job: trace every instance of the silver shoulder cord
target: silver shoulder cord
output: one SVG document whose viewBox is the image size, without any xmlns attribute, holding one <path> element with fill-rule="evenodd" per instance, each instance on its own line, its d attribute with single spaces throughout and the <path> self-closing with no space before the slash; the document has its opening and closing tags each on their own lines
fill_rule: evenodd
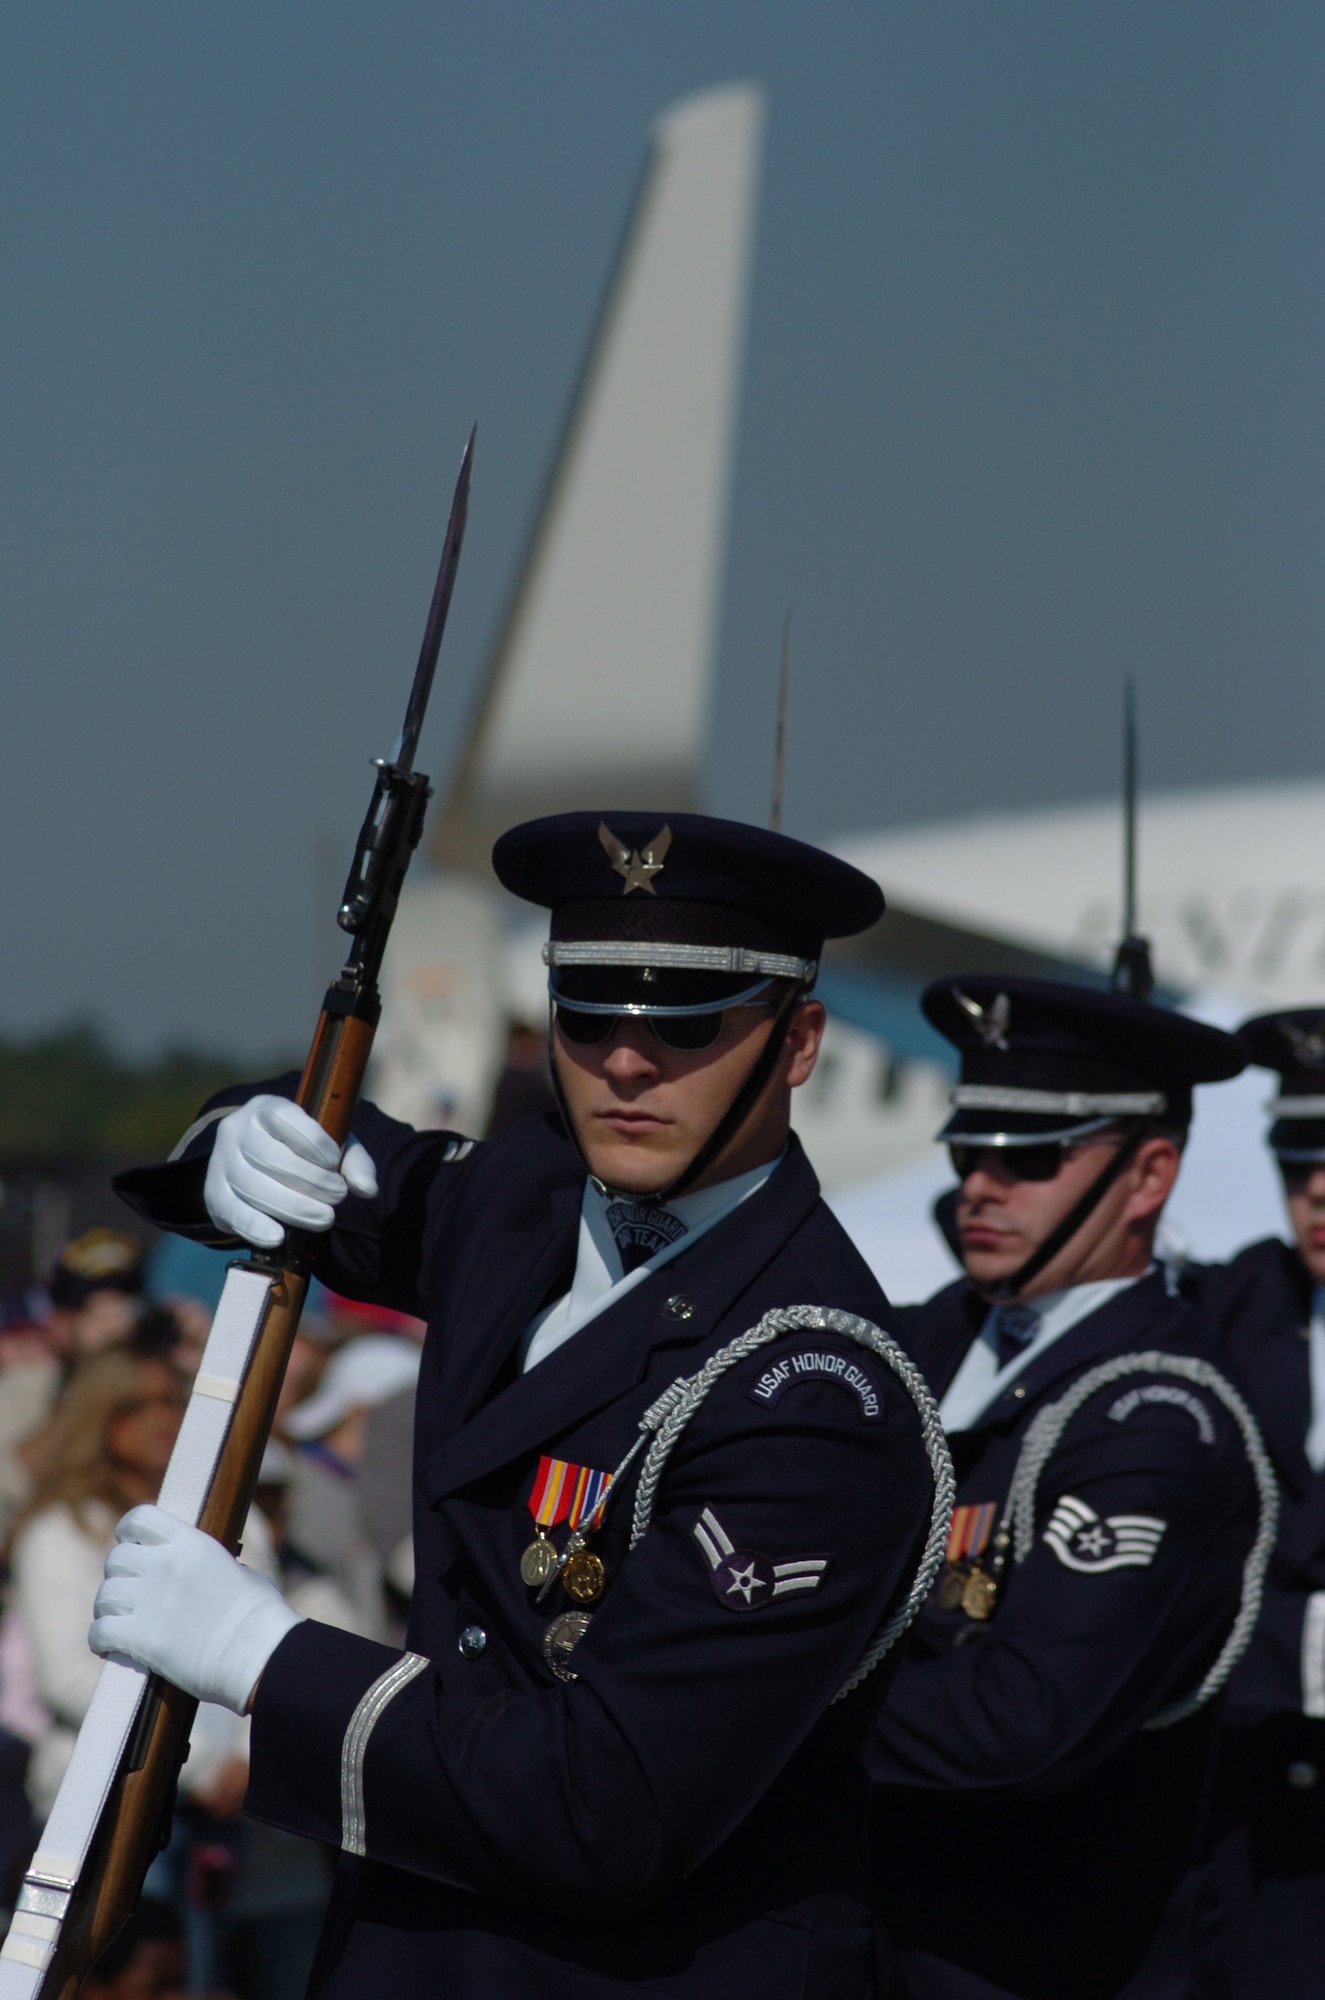
<svg viewBox="0 0 1325 2000">
<path fill-rule="evenodd" d="M 798 1306 L 771 1310 L 752 1328 L 717 1351 L 694 1375 L 677 1379 L 642 1416 L 639 1437 L 613 1477 L 613 1487 L 647 1439 L 652 1439 L 638 1480 L 629 1548 L 637 1546 L 650 1525 L 655 1499 L 666 1461 L 684 1430 L 722 1374 L 758 1349 L 789 1334 L 814 1331 L 842 1337 L 875 1352 L 899 1379 L 917 1409 L 935 1488 L 930 1523 L 920 1564 L 905 1600 L 884 1623 L 834 1700 L 847 1696 L 869 1675 L 914 1620 L 932 1586 L 944 1558 L 955 1491 L 951 1457 L 935 1403 L 921 1375 L 895 1340 L 870 1321 L 840 1309 L 816 1306 Z"/>
<path fill-rule="evenodd" d="M 592 1517 L 578 1531 L 558 1565 L 563 1568 L 572 1547 L 597 1528 L 613 1495 L 621 1490 L 621 1478 L 645 1445 L 649 1445 L 636 1491 L 629 1547 L 632 1551 L 647 1532 L 665 1463 L 683 1431 L 721 1375 L 745 1357 L 785 1335 L 806 1331 L 826 1332 L 867 1347 L 883 1359 L 903 1385 L 917 1409 L 935 1486 L 930 1523 L 920 1565 L 905 1601 L 884 1624 L 833 1701 L 840 1700 L 864 1680 L 910 1625 L 928 1594 L 944 1557 L 955 1490 L 952 1463 L 936 1406 L 921 1375 L 894 1340 L 871 1322 L 840 1309 L 803 1306 L 768 1311 L 757 1325 L 716 1352 L 694 1376 L 677 1378 L 643 1414 L 634 1442 L 614 1472 Z M 365 1854 L 364 1765 L 369 1738 L 386 1707 L 429 1663 L 421 1656 L 408 1652 L 367 1689 L 351 1719 L 342 1750 L 342 1849 L 352 1854 Z"/>
<path fill-rule="evenodd" d="M 1097 1391 L 1132 1374 L 1178 1376 L 1208 1390 L 1225 1406 L 1239 1429 L 1257 1487 L 1259 1506 L 1258 1528 L 1244 1565 L 1239 1610 L 1218 1657 L 1195 1690 L 1147 1720 L 1143 1728 L 1156 1731 L 1186 1719 L 1219 1694 L 1250 1642 L 1260 1612 L 1264 1581 L 1277 1533 L 1279 1502 L 1277 1482 L 1255 1420 L 1243 1398 L 1216 1367 L 1198 1358 L 1150 1350 L 1109 1360 L 1083 1374 L 1061 1399 L 1040 1411 L 1027 1429 L 998 1535 L 1011 1541 L 1014 1563 L 1021 1566 L 1031 1554 L 1035 1542 L 1037 1489 L 1042 1475 L 1070 1420 Z"/>
</svg>

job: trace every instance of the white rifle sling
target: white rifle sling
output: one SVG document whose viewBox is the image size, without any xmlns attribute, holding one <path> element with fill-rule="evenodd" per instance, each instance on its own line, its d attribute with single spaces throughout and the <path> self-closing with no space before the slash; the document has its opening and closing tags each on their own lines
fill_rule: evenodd
<svg viewBox="0 0 1325 2000">
<path fill-rule="evenodd" d="M 136 1724 L 149 1677 L 144 1669 L 108 1658 L 104 1663 L 37 1851 L 23 1880 L 13 1926 L 0 1951 L 0 2000 L 37 2000 L 100 1819 Z M 233 1415 L 235 1389 L 244 1379 L 266 1315 L 275 1279 L 242 1264 L 230 1269 L 161 1490 L 159 1504 L 178 1519 L 196 1527 L 208 1496 Z"/>
</svg>

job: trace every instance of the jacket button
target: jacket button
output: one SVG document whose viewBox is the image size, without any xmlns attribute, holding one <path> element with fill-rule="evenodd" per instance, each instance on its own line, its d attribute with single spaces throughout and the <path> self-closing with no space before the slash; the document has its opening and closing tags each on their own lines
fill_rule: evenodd
<svg viewBox="0 0 1325 2000">
<path fill-rule="evenodd" d="M 663 1315 L 671 1321 L 686 1321 L 693 1316 L 695 1309 L 694 1301 L 682 1295 L 672 1295 L 663 1305 Z"/>
<path fill-rule="evenodd" d="M 1022 1400 L 1026 1397 L 1027 1391 L 1025 1386 L 1021 1384 L 1017 1384 L 1012 1388 L 1011 1393 L 1014 1400 Z"/>
<path fill-rule="evenodd" d="M 458 1649 L 463 1657 L 470 1659 L 476 1659 L 485 1651 L 487 1643 L 487 1635 L 484 1629 L 477 1625 L 470 1625 L 463 1629 L 458 1641 Z"/>
</svg>

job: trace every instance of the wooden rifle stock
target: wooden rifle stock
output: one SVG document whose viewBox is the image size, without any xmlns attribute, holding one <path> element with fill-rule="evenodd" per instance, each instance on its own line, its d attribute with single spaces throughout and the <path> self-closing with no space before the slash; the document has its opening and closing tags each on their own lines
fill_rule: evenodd
<svg viewBox="0 0 1325 2000">
<path fill-rule="evenodd" d="M 167 1828 L 178 1773 L 185 1756 L 197 1702 L 153 1676 L 138 1724 L 106 1807 L 42 1988 L 43 2000 L 75 2000 L 84 1977 L 132 1914 L 147 1870 Z M 255 1268 L 277 1276 L 254 1354 L 237 1399 L 223 1451 L 198 1525 L 233 1552 L 237 1552 L 307 1291 L 308 1273 L 297 1260 L 278 1257 L 271 1262 L 255 1258 Z M 323 1009 L 295 1100 L 344 1147 L 364 1080 L 374 1032 L 373 1022 Z"/>
</svg>

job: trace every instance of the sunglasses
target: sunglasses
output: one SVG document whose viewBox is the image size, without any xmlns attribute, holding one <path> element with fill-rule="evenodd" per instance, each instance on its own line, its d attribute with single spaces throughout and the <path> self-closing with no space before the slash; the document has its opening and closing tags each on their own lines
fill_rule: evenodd
<svg viewBox="0 0 1325 2000">
<path fill-rule="evenodd" d="M 978 1169 L 989 1152 L 996 1150 L 1002 1175 L 1014 1180 L 1046 1183 L 1056 1177 L 1068 1156 L 1077 1148 L 1069 1142 L 1046 1142 L 1041 1144 L 996 1148 L 966 1143 L 952 1143 L 947 1147 L 954 1173 L 963 1181 Z"/>
<path fill-rule="evenodd" d="M 558 1001 L 556 1009 L 557 1026 L 568 1041 L 579 1046 L 600 1046 L 609 1041 L 623 1018 L 646 1021 L 660 1044 L 673 1051 L 696 1052 L 713 1047 L 719 1039 L 729 1009 L 684 1015 L 599 1013 L 580 1010 Z M 755 1002 L 742 1004 L 764 1005 L 768 1003 Z"/>
</svg>

